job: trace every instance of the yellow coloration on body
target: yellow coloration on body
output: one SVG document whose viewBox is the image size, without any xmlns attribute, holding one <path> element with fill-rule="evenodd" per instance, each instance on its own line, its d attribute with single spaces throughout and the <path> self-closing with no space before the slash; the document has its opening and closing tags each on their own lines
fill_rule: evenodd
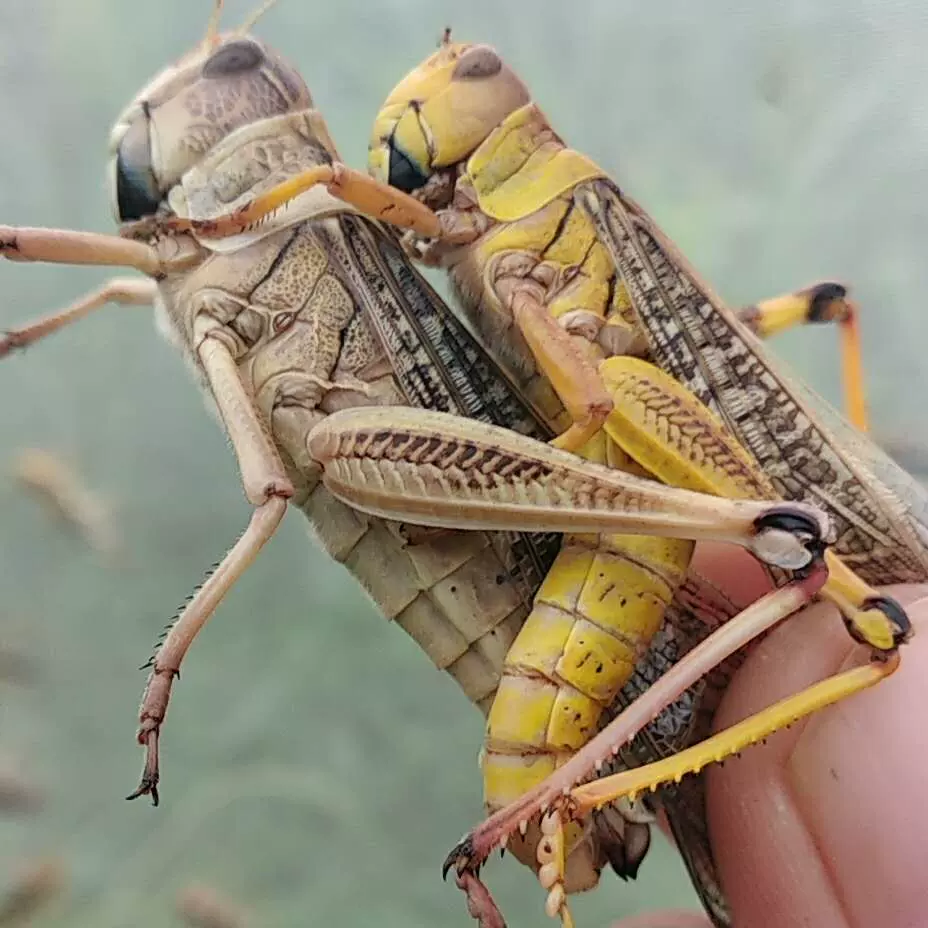
<svg viewBox="0 0 928 928">
<path fill-rule="evenodd" d="M 508 652 L 498 693 L 488 716 L 486 747 L 483 764 L 485 801 L 491 811 L 506 805 L 548 776 L 596 733 L 602 713 L 624 686 L 663 621 L 664 612 L 686 574 L 694 547 L 691 542 L 643 536 L 611 535 L 569 535 L 537 595 L 533 609 Z M 728 433 L 718 419 L 666 373 L 637 358 L 616 357 L 599 366 L 616 404 L 604 433 L 600 433 L 582 450 L 585 458 L 637 470 L 623 459 L 622 450 L 661 481 L 733 498 L 763 495 L 768 484 L 756 464 Z M 569 856 L 585 833 L 578 826 L 568 830 L 567 851 Z M 527 865 L 538 866 L 528 853 L 515 846 L 512 851 Z M 568 881 L 567 892 L 577 890 Z"/>
<path fill-rule="evenodd" d="M 787 724 L 874 686 L 895 672 L 899 665 L 898 653 L 886 662 L 876 662 L 853 668 L 814 684 L 799 692 L 779 701 L 762 713 L 748 718 L 715 735 L 672 756 L 640 768 L 635 768 L 579 786 L 572 791 L 572 799 L 578 812 L 587 811 L 613 801 L 616 795 L 621 794 L 634 801 L 642 791 L 655 791 L 662 784 L 679 783 L 685 775 L 697 773 L 710 764 L 719 762 L 781 730 Z"/>
<path fill-rule="evenodd" d="M 582 211 L 573 210 L 562 229 L 561 225 L 571 207 L 570 196 L 559 196 L 538 211 L 516 222 L 494 227 L 475 245 L 473 253 L 477 266 L 482 269 L 486 292 L 494 293 L 493 280 L 499 270 L 497 264 L 509 256 L 519 256 L 539 242 L 553 243 L 544 253 L 544 262 L 555 270 L 566 267 L 577 270 L 569 280 L 561 269 L 555 295 L 546 308 L 556 318 L 579 308 L 603 318 L 611 311 L 620 312 L 618 304 L 610 302 L 609 276 L 612 272 L 612 264 L 604 248 L 597 242 L 594 229 Z M 574 256 L 580 256 L 579 264 L 573 264 Z"/>
<path fill-rule="evenodd" d="M 776 498 L 776 491 L 756 462 L 733 437 L 722 449 L 719 440 L 728 434 L 722 422 L 675 379 L 663 374 L 651 363 L 632 357 L 614 357 L 602 362 L 599 371 L 612 395 L 621 398 L 606 421 L 605 430 L 624 452 L 647 468 L 649 472 L 668 485 L 738 499 Z"/>
<path fill-rule="evenodd" d="M 569 535 L 536 597 L 532 611 L 507 653 L 500 685 L 488 717 L 483 769 L 485 802 L 490 811 L 503 806 L 546 778 L 596 733 L 601 715 L 630 677 L 640 656 L 644 654 L 679 583 L 683 581 L 694 547 L 691 542 L 623 535 Z M 583 457 L 600 462 L 606 462 L 608 438 L 601 432 L 584 448 Z M 514 855 L 537 870 L 533 847 L 512 846 Z M 567 832 L 567 855 L 586 832 L 575 826 Z M 568 892 L 579 888 L 567 883 Z"/>
<path fill-rule="evenodd" d="M 569 535 L 538 593 L 531 612 L 507 654 L 499 689 L 488 715 L 483 768 L 485 802 L 490 812 L 509 803 L 543 780 L 594 736 L 604 713 L 646 652 L 689 566 L 694 547 L 691 542 L 637 535 Z M 545 308 L 557 319 L 580 309 L 604 324 L 632 331 L 632 314 L 626 289 L 615 281 L 615 267 L 586 212 L 574 205 L 571 188 L 604 172 L 585 157 L 563 146 L 534 104 L 516 109 L 480 144 L 468 160 L 462 181 L 473 189 L 481 210 L 498 221 L 472 247 L 466 260 L 482 283 L 482 293 L 497 298 L 496 282 L 521 261 L 539 280 L 548 280 Z M 631 357 L 612 357 L 598 367 L 615 404 L 604 429 L 581 450 L 583 457 L 679 486 L 733 498 L 776 496 L 756 465 L 715 416 L 669 376 L 650 363 Z M 596 875 L 580 864 L 580 853 L 565 886 L 569 892 L 595 885 Z M 511 850 L 523 862 L 537 870 L 533 841 L 512 843 Z M 588 832 L 578 824 L 566 832 L 569 859 Z M 410 118 L 392 103 L 380 116 Z M 403 131 L 404 149 L 409 154 L 409 134 Z"/>
<path fill-rule="evenodd" d="M 471 180 L 481 211 L 500 222 L 515 222 L 535 212 L 584 181 L 606 176 L 604 171 L 590 159 L 580 153 L 566 147 L 550 128 L 546 119 L 535 104 L 527 104 L 511 114 L 488 137 L 467 162 L 465 174 Z"/>
<path fill-rule="evenodd" d="M 377 154 L 369 163 L 387 166 L 380 148 L 387 139 L 393 138 L 401 150 L 416 163 L 430 170 L 454 164 L 466 158 L 486 137 L 485 126 L 498 126 L 508 114 L 530 101 L 528 91 L 512 71 L 505 66 L 489 79 L 493 86 L 488 94 L 487 80 L 463 81 L 457 66 L 460 52 L 469 46 L 450 44 L 443 47 L 397 85 L 378 114 L 372 132 L 370 151 Z M 389 171 L 385 169 L 381 179 L 386 180 Z"/>
<path fill-rule="evenodd" d="M 556 319 L 577 308 L 605 319 L 611 312 L 621 317 L 620 307 L 611 305 L 609 281 L 615 269 L 588 216 L 574 206 L 570 192 L 577 183 L 603 175 L 602 170 L 585 156 L 565 147 L 554 137 L 547 141 L 538 138 L 539 127 L 544 125 L 544 118 L 533 104 L 517 110 L 494 131 L 467 162 L 465 177 L 472 183 L 481 211 L 500 222 L 474 245 L 473 259 L 481 270 L 486 294 L 494 294 L 498 262 L 510 255 L 536 254 L 539 262 L 558 276 L 546 308 Z"/>
<path fill-rule="evenodd" d="M 791 419 L 824 445 L 822 492 L 836 514 L 869 523 L 873 512 L 896 501 L 871 495 L 872 507 L 855 496 L 854 484 L 868 496 L 867 449 L 858 463 L 850 443 L 847 458 L 781 382 L 732 313 L 704 285 L 644 211 L 619 191 L 590 160 L 566 147 L 530 99 L 522 83 L 490 47 L 451 43 L 447 36 L 439 51 L 408 74 L 392 93 L 377 120 L 368 166 L 377 179 L 412 191 L 437 210 L 444 236 L 415 243 L 424 262 L 445 267 L 472 320 L 491 343 L 499 344 L 525 387 L 544 377 L 567 409 L 572 423 L 554 442 L 586 457 L 673 485 L 735 499 L 777 499 L 784 491 L 779 479 L 775 488 L 760 462 L 774 460 L 800 485 L 821 481 L 815 469 L 787 454 L 792 439 L 787 419 L 774 421 L 769 440 L 736 417 L 731 425 L 746 446 L 687 390 L 705 382 L 725 415 L 732 411 L 724 395 L 728 362 L 741 374 L 749 361 L 760 369 L 758 388 L 783 397 Z M 502 683 L 489 714 L 484 768 L 486 801 L 491 810 L 521 797 L 590 741 L 602 713 L 646 650 L 688 565 L 693 546 L 639 538 L 569 535 L 507 657 Z M 597 821 L 570 824 L 565 843 L 546 850 L 535 817 L 523 842 L 509 845 L 519 859 L 535 869 L 549 894 L 548 914 L 568 920 L 563 893 L 594 886 L 613 838 L 597 847 Z M 853 420 L 865 426 L 857 317 L 838 284 L 771 302 L 766 315 L 742 312 L 742 319 L 764 338 L 800 322 L 837 321 L 844 325 L 845 385 Z M 906 639 L 908 628 L 867 584 L 827 551 L 832 576 L 822 589 L 858 634 L 884 654 Z M 829 690 L 772 708 L 738 730 L 747 743 L 811 710 L 882 678 L 872 669 Z M 738 741 L 713 739 L 706 752 L 690 751 L 636 775 L 635 784 L 670 781 L 737 747 Z M 860 561 L 880 581 L 883 549 L 899 542 L 924 567 L 921 542 L 908 534 L 902 507 L 886 514 L 895 538 L 864 530 L 880 555 Z M 541 803 L 521 802 L 488 825 L 480 854 L 462 853 L 457 864 L 482 862 L 493 838 L 550 806 L 551 796 L 541 789 Z M 778 607 L 751 617 L 756 622 L 812 595 L 804 586 L 771 594 Z M 853 525 L 839 527 L 842 553 L 854 558 L 861 548 Z M 572 790 L 573 764 L 554 788 L 579 798 L 588 787 Z M 715 317 L 720 335 L 695 316 L 704 305 Z M 691 328 L 714 344 L 715 356 L 690 339 Z M 722 896 L 708 874 L 704 898 Z M 652 332 L 680 345 L 679 357 Z M 579 843 L 579 825 L 586 825 L 591 841 Z M 658 363 L 682 377 L 684 384 L 659 370 Z M 812 302 L 823 295 L 833 302 L 824 308 Z M 580 759 L 595 767 L 593 751 Z"/>
</svg>

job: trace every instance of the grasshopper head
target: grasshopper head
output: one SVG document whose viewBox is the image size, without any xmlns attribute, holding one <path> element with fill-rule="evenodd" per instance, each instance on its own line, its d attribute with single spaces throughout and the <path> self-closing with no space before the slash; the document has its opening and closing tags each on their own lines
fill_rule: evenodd
<svg viewBox="0 0 928 928">
<path fill-rule="evenodd" d="M 144 87 L 117 120 L 111 132 L 109 146 L 110 158 L 109 179 L 115 216 L 120 224 L 155 214 L 167 194 L 185 173 L 232 131 L 250 122 L 313 106 L 311 96 L 298 72 L 270 49 L 241 29 L 220 35 L 215 25 L 221 2 L 217 4 L 206 38 L 200 45 L 160 73 Z"/>
<path fill-rule="evenodd" d="M 374 178 L 410 193 L 420 188 L 435 174 L 454 168 L 469 156 L 509 114 L 530 101 L 529 91 L 491 46 L 451 42 L 447 32 L 439 50 L 407 75 L 392 91 L 377 116 L 369 147 L 368 168 Z"/>
</svg>

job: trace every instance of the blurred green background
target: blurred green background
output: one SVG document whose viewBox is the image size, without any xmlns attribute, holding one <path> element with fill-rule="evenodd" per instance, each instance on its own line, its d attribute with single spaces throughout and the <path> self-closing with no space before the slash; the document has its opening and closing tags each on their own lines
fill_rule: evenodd
<svg viewBox="0 0 928 928">
<path fill-rule="evenodd" d="M 57 851 L 71 866 L 70 893 L 35 924 L 113 928 L 173 925 L 173 894 L 191 879 L 209 882 L 249 907 L 254 926 L 335 925 L 425 926 L 470 924 L 456 889 L 440 881 L 439 864 L 454 840 L 480 816 L 480 717 L 403 635 L 376 615 L 349 578 L 311 546 L 301 516 L 293 513 L 258 563 L 236 587 L 189 655 L 166 727 L 162 808 L 122 800 L 136 783 L 142 754 L 132 741 L 144 675 L 136 670 L 176 607 L 238 534 L 249 516 L 231 455 L 173 350 L 155 336 L 147 309 L 111 309 L 0 365 L 0 637 L 38 660 L 39 680 L 31 689 L 0 683 L 0 770 L 20 766 L 48 793 L 39 816 L 0 823 L 0 887 L 24 855 Z M 299 65 L 348 163 L 363 168 L 369 126 L 381 100 L 403 74 L 429 52 L 446 24 L 458 38 L 494 42 L 522 75 L 564 137 L 602 162 L 657 219 L 725 297 L 738 305 L 827 277 L 850 281 L 863 306 L 868 386 L 875 420 L 885 436 L 924 434 L 922 298 L 928 284 L 924 212 L 928 19 L 913 2 L 796 0 L 766 7 L 749 2 L 500 0 L 340 0 L 332 5 L 282 0 L 255 31 Z M 103 176 L 105 144 L 112 120 L 145 81 L 202 36 L 210 0 L 4 0 L 0 30 L 0 222 L 112 230 Z M 114 505 L 125 545 L 119 567 L 109 568 L 16 488 L 5 469 L 17 449 L 31 444 L 64 454 Z M 605 926 L 617 916 L 661 905 L 696 905 L 681 865 L 662 841 L 633 886 L 606 875 L 600 889 L 575 904 L 580 925 Z M 62 304 L 104 278 L 105 271 L 0 265 L 0 327 Z M 822 329 L 779 338 L 778 349 L 826 397 L 838 399 L 836 334 Z M 493 860 L 486 874 L 513 927 L 545 923 L 541 894 L 526 870 Z M 250 6 L 229 1 L 225 23 L 240 21 Z"/>
</svg>

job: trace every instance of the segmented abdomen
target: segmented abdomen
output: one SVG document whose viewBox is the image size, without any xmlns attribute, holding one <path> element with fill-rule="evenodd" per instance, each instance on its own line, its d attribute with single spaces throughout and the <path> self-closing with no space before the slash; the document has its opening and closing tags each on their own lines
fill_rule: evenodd
<svg viewBox="0 0 928 928">
<path fill-rule="evenodd" d="M 504 658 L 529 613 L 532 597 L 555 553 L 538 547 L 546 537 L 484 532 L 440 532 L 420 540 L 395 523 L 364 515 L 335 499 L 320 483 L 301 507 L 314 526 L 322 546 L 332 558 L 346 566 L 375 601 L 380 611 L 413 638 L 437 667 L 447 672 L 485 715 L 498 688 Z"/>
</svg>

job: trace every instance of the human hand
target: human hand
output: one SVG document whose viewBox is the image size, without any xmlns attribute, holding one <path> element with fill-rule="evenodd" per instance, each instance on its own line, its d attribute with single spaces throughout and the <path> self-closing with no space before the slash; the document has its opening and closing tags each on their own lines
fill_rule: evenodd
<svg viewBox="0 0 928 928">
<path fill-rule="evenodd" d="M 928 728 L 921 712 L 928 700 L 928 585 L 887 588 L 907 609 L 917 634 L 903 649 L 900 670 L 880 685 L 810 717 L 745 752 L 740 758 L 707 770 L 708 813 L 714 853 L 736 928 L 917 928 L 928 925 L 928 804 L 922 799 L 928 779 Z M 717 731 L 824 677 L 860 660 L 858 647 L 851 641 L 834 607 L 818 602 L 780 625 L 758 644 L 735 676 L 715 717 Z M 755 599 L 769 587 L 750 557 L 725 547 L 700 549 L 694 567 L 741 603 Z M 613 928 L 712 928 L 706 915 L 667 910 L 622 920 Z"/>
</svg>

